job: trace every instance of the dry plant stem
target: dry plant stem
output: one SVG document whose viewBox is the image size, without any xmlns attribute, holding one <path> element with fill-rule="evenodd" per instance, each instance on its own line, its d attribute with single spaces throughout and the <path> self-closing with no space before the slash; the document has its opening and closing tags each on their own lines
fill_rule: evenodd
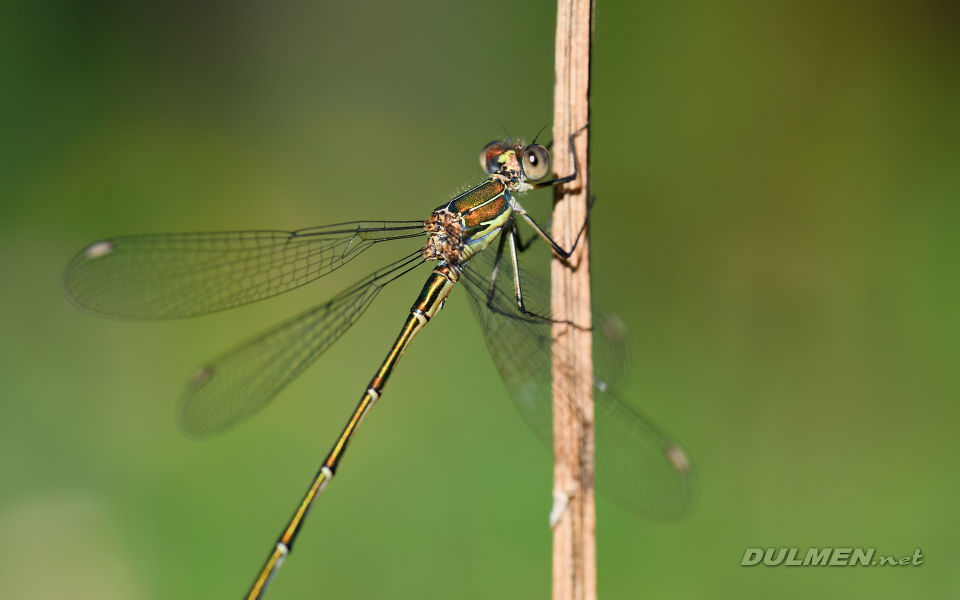
<svg viewBox="0 0 960 600">
<path fill-rule="evenodd" d="M 588 243 L 585 234 L 567 263 L 555 258 L 552 265 L 552 315 L 559 322 L 553 326 L 554 363 L 553 367 L 554 469 L 554 502 L 568 501 L 553 528 L 553 600 L 596 600 L 595 500 L 594 496 L 593 377 Z M 573 160 L 567 142 L 571 134 L 589 122 L 589 74 L 593 11 L 593 0 L 558 0 L 555 64 L 554 119 L 554 140 L 555 172 L 564 175 L 573 171 Z M 556 188 L 552 234 L 562 247 L 571 248 L 587 213 L 589 159 L 587 130 L 576 136 L 575 143 L 580 168 L 578 179 Z"/>
</svg>

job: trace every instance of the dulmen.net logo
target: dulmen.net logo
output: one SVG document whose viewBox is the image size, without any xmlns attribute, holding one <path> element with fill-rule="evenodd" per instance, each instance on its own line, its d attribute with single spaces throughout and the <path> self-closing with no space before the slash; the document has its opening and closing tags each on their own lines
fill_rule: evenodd
<svg viewBox="0 0 960 600">
<path fill-rule="evenodd" d="M 741 560 L 741 566 L 884 566 L 892 567 L 922 565 L 924 558 L 920 548 L 916 548 L 913 554 L 904 556 L 879 555 L 873 547 L 863 548 L 841 547 L 835 548 L 827 547 L 802 549 L 795 547 L 767 548 L 747 547 Z"/>
</svg>

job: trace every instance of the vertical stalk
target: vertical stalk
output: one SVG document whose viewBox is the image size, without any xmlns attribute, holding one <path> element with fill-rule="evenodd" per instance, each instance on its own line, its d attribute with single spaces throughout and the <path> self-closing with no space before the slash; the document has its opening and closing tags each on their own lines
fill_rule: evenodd
<svg viewBox="0 0 960 600">
<path fill-rule="evenodd" d="M 594 498 L 593 379 L 588 241 L 585 233 L 568 263 L 555 258 L 552 265 L 552 315 L 558 322 L 553 327 L 554 502 L 551 518 L 553 530 L 553 600 L 596 600 L 595 502 Z M 558 0 L 555 60 L 554 125 L 553 146 L 556 173 L 563 175 L 572 172 L 574 162 L 567 141 L 571 134 L 589 122 L 589 93 L 590 53 L 593 23 L 593 0 Z M 576 137 L 575 144 L 580 170 L 577 180 L 556 188 L 551 235 L 565 248 L 571 247 L 587 215 L 589 161 L 588 130 Z"/>
</svg>

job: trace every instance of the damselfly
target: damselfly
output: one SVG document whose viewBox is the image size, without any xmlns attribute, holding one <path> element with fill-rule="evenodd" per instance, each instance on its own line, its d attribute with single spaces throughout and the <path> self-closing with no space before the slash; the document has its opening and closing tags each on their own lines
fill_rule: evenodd
<svg viewBox="0 0 960 600">
<path fill-rule="evenodd" d="M 579 173 L 575 153 L 573 174 L 551 179 L 550 154 L 544 145 L 497 141 L 486 145 L 479 158 L 488 178 L 435 209 L 426 221 L 361 221 L 289 231 L 267 230 L 125 236 L 95 242 L 73 258 L 64 275 L 66 293 L 77 305 L 96 314 L 135 318 L 179 318 L 214 312 L 261 300 L 309 283 L 340 268 L 374 245 L 426 237 L 425 244 L 361 279 L 328 301 L 279 325 L 200 368 L 189 381 L 180 406 L 180 423 L 188 433 L 200 435 L 220 432 L 258 411 L 352 326 L 386 285 L 428 262 L 436 262 L 397 337 L 269 555 L 247 596 L 259 599 L 291 549 L 311 506 L 337 471 L 344 451 L 370 407 L 378 400 L 395 365 L 415 335 L 436 315 L 456 284 L 462 280 L 483 330 L 487 346 L 523 418 L 546 443 L 551 440 L 551 318 L 540 302 L 549 298 L 545 280 L 521 266 L 518 255 L 540 239 L 562 259 L 571 256 L 523 209 L 516 196 L 530 190 L 574 181 Z M 683 452 L 611 388 L 625 366 L 622 331 L 616 320 L 597 315 L 593 326 L 596 361 L 595 402 L 598 478 L 611 484 L 607 493 L 633 512 L 670 516 L 685 512 L 692 499 L 695 481 Z M 523 221 L 534 233 L 523 243 L 517 226 Z M 572 154 L 576 132 L 569 141 Z"/>
</svg>

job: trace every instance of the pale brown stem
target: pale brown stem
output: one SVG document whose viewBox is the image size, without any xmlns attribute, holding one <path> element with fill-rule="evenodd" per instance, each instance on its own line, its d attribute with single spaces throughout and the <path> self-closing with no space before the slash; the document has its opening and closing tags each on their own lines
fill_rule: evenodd
<svg viewBox="0 0 960 600">
<path fill-rule="evenodd" d="M 595 502 L 594 498 L 593 379 L 588 241 L 585 232 L 569 262 L 554 258 L 552 266 L 552 315 L 555 320 L 574 324 L 557 323 L 553 327 L 554 498 L 556 503 L 551 518 L 553 529 L 553 600 L 596 600 Z M 553 147 L 556 173 L 563 176 L 573 171 L 573 162 L 568 143 L 569 136 L 589 122 L 589 74 L 593 16 L 593 0 L 558 0 L 555 60 L 554 124 Z M 552 235 L 563 248 L 571 248 L 587 215 L 589 161 L 588 130 L 577 135 L 575 143 L 579 166 L 579 178 L 556 188 Z"/>
</svg>

